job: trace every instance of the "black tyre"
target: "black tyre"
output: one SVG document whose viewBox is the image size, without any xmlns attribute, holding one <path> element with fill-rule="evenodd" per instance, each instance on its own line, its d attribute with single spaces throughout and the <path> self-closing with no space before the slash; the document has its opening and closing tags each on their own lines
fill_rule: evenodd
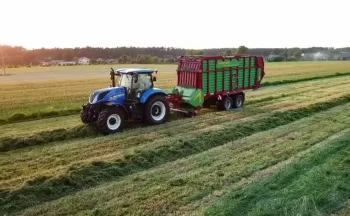
<svg viewBox="0 0 350 216">
<path fill-rule="evenodd" d="M 119 108 L 106 108 L 100 112 L 98 117 L 97 124 L 98 129 L 104 134 L 110 134 L 118 132 L 123 128 L 125 120 L 125 116 L 123 111 Z"/>
<path fill-rule="evenodd" d="M 81 119 L 81 121 L 85 124 L 91 124 L 95 122 L 96 121 L 96 117 L 95 119 L 90 113 L 87 112 L 89 111 L 82 111 L 80 115 Z"/>
<path fill-rule="evenodd" d="M 168 101 L 165 97 L 161 95 L 157 95 L 157 96 L 152 97 L 146 104 L 144 112 L 144 116 L 146 123 L 150 124 L 152 125 L 165 123 L 168 119 L 170 110 Z"/>
<path fill-rule="evenodd" d="M 188 111 L 186 114 L 186 117 L 191 118 L 195 117 L 196 116 L 196 112 L 191 110 L 192 111 Z"/>
<path fill-rule="evenodd" d="M 87 113 L 83 111 L 82 110 L 80 117 L 81 117 L 81 121 L 85 124 L 87 124 L 91 123 L 91 122 Z"/>
<path fill-rule="evenodd" d="M 222 111 L 224 110 L 228 110 L 232 109 L 233 103 L 233 101 L 231 97 L 227 96 L 222 99 L 224 100 L 219 101 L 218 105 L 218 109 Z"/>
<path fill-rule="evenodd" d="M 237 94 L 239 95 L 234 95 L 233 98 L 234 103 L 233 104 L 233 108 L 240 108 L 244 106 L 244 98 L 243 94 Z"/>
</svg>

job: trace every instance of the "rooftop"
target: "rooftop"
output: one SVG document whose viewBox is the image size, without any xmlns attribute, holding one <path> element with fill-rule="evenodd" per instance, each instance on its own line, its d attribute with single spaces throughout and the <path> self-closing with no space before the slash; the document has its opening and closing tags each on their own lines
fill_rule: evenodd
<svg viewBox="0 0 350 216">
<path fill-rule="evenodd" d="M 346 58 L 350 58 L 350 52 L 341 52 L 340 55 L 341 57 Z"/>
<path fill-rule="evenodd" d="M 156 71 L 155 69 L 150 69 L 134 68 L 120 68 L 122 69 L 117 69 L 116 72 L 119 73 L 152 73 Z"/>
</svg>

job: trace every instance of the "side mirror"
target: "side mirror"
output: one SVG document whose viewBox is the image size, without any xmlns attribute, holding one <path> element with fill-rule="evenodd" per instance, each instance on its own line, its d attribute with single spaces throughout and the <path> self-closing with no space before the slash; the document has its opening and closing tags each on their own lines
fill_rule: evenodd
<svg viewBox="0 0 350 216">
<path fill-rule="evenodd" d="M 155 82 L 156 81 L 156 77 L 152 77 L 152 81 Z"/>
</svg>

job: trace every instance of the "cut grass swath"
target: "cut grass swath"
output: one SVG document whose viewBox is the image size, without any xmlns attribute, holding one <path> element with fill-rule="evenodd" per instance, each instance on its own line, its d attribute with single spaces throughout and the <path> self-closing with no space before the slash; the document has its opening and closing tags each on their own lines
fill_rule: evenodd
<svg viewBox="0 0 350 216">
<path fill-rule="evenodd" d="M 317 114 L 274 129 L 255 134 L 236 141 L 227 143 L 223 145 L 195 155 L 177 160 L 121 179 L 73 194 L 68 195 L 58 200 L 46 204 L 44 203 L 19 213 L 23 215 L 53 215 L 50 209 L 55 209 L 62 214 L 93 214 L 98 212 L 104 215 L 167 215 L 171 214 L 182 215 L 204 206 L 209 202 L 217 200 L 217 195 L 232 188 L 240 188 L 247 178 L 257 182 L 261 176 L 258 172 L 263 170 L 274 173 L 272 166 L 279 165 L 297 155 L 292 161 L 295 161 L 310 150 L 323 147 L 329 145 L 331 141 L 345 133 L 350 116 L 348 112 L 350 104 L 345 104 Z M 317 133 L 320 129 L 323 133 Z"/>
<path fill-rule="evenodd" d="M 290 84 L 300 82 L 313 81 L 323 79 L 338 77 L 349 76 L 350 74 L 350 72 L 340 73 L 336 73 L 328 75 L 320 76 L 311 77 L 299 79 L 290 79 L 278 81 L 268 82 L 263 82 L 261 85 L 262 87 L 273 86 L 288 84 Z"/>
<path fill-rule="evenodd" d="M 95 161 L 79 167 L 72 167 L 67 175 L 56 178 L 47 178 L 43 176 L 29 182 L 23 187 L 14 191 L 1 190 L 0 195 L 5 198 L 0 201 L 1 208 L 5 212 L 12 212 L 46 201 L 58 198 L 70 193 L 105 182 L 117 179 L 117 178 L 150 168 L 158 165 L 201 152 L 217 146 L 223 145 L 228 142 L 242 138 L 253 134 L 259 132 L 275 128 L 329 109 L 350 102 L 350 95 L 333 101 L 316 104 L 309 107 L 283 112 L 276 112 L 269 116 L 259 120 L 251 122 L 243 123 L 238 127 L 228 127 L 217 131 L 209 132 L 192 139 L 184 140 L 178 140 L 173 143 L 169 143 L 169 145 L 157 147 L 146 151 L 135 152 L 118 161 L 112 162 Z"/>
<path fill-rule="evenodd" d="M 96 129 L 92 124 L 91 126 L 81 125 L 82 126 L 77 126 L 70 128 L 63 128 L 52 130 L 43 131 L 29 136 L 5 137 L 0 137 L 0 152 L 4 152 L 16 149 L 22 148 L 54 142 L 58 141 L 69 140 L 79 138 L 95 137 L 102 136 Z M 148 125 L 138 124 L 127 124 L 124 132 L 140 127 L 145 127 Z M 172 121 L 178 120 L 182 116 L 172 115 L 169 120 Z M 170 131 L 168 135 L 172 135 Z M 229 121 L 229 118 L 225 120 Z"/>
<path fill-rule="evenodd" d="M 260 182 L 254 183 L 244 190 L 233 191 L 205 211 L 205 215 L 289 215 L 328 215 L 342 208 L 350 197 L 350 186 L 346 183 L 350 182 L 350 160 L 348 152 L 350 151 L 350 132 L 348 134 L 339 138 L 326 147 L 314 151 L 311 156 L 302 159 L 286 167 L 267 179 Z"/>
<path fill-rule="evenodd" d="M 14 114 L 7 119 L 0 119 L 0 125 L 12 123 L 25 121 L 32 120 L 47 118 L 62 116 L 72 115 L 74 114 L 78 114 L 81 110 L 80 108 L 76 108 L 74 109 L 60 110 L 56 110 L 48 112 L 39 112 L 28 114 L 18 113 Z"/>
<path fill-rule="evenodd" d="M 11 136 L 1 137 L 0 140 L 0 151 L 6 151 L 14 149 L 43 144 L 56 141 L 68 140 L 70 139 L 86 137 L 94 137 L 99 136 L 97 132 L 89 129 L 89 127 L 81 126 L 72 126 L 61 128 L 56 127 L 55 120 L 51 123 L 54 124 L 57 129 L 43 130 L 40 132 L 15 136 L 16 137 Z M 294 93 L 284 93 L 280 95 L 267 97 L 260 99 L 258 96 L 257 99 L 247 101 L 247 105 L 255 105 L 251 107 L 261 107 L 265 104 L 271 106 L 269 102 L 285 98 L 284 101 L 276 102 L 273 104 L 280 103 L 280 104 L 276 109 L 281 106 L 284 107 L 283 103 L 287 102 L 286 105 L 290 106 L 290 104 L 295 104 L 300 107 L 308 106 L 303 104 L 305 99 L 302 95 L 310 97 L 326 94 L 322 92 L 330 92 L 326 93 L 338 97 L 334 92 L 336 92 L 339 90 L 331 85 L 324 87 L 321 91 L 317 91 L 309 87 L 304 90 L 292 91 Z M 294 94 L 301 98 L 299 101 L 290 100 Z M 260 110 L 256 108 L 255 113 L 261 113 L 265 110 Z M 349 86 L 347 81 L 341 83 L 345 83 L 344 88 Z M 175 119 L 179 116 L 172 115 L 171 120 Z M 324 97 L 320 96 L 320 100 L 324 100 Z M 343 95 L 347 92 L 339 92 Z M 320 88 L 318 83 L 316 89 Z M 73 117 L 79 119 L 78 115 Z M 339 84 L 339 82 L 338 78 L 336 84 Z M 23 133 L 22 129 L 19 133 Z M 201 115 L 205 113 L 202 111 Z M 272 109 L 268 108 L 267 111 Z M 14 133 L 17 130 L 13 130 Z M 224 121 L 226 119 L 221 119 Z M 289 87 L 286 89 L 290 89 Z M 272 90 L 268 90 L 269 92 Z M 260 93 L 257 95 L 261 95 Z"/>
</svg>

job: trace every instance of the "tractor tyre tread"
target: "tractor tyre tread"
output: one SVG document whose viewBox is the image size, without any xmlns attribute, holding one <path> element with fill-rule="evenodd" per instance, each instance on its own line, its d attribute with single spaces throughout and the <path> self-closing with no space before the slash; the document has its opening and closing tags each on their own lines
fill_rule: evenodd
<svg viewBox="0 0 350 216">
<path fill-rule="evenodd" d="M 82 111 L 80 115 L 81 119 L 81 120 L 84 124 L 88 124 L 91 123 L 90 119 L 88 117 L 87 113 L 83 111 Z"/>
<path fill-rule="evenodd" d="M 100 131 L 104 134 L 109 134 L 121 131 L 124 125 L 125 119 L 124 111 L 119 108 L 106 108 L 99 113 L 97 121 L 97 126 Z M 112 130 L 108 128 L 107 123 L 108 117 L 112 114 L 117 114 L 120 116 L 121 120 L 121 122 L 119 128 L 115 130 Z"/>
<path fill-rule="evenodd" d="M 149 99 L 149 100 L 145 105 L 144 114 L 144 118 L 146 123 L 151 125 L 155 125 L 164 123 L 167 121 L 168 121 L 170 110 L 169 104 L 167 99 L 163 96 L 161 95 L 157 95 L 153 97 Z M 154 121 L 154 120 L 151 116 L 151 112 L 152 104 L 156 102 L 156 101 L 160 101 L 163 103 L 164 103 L 166 111 L 165 115 L 163 119 L 159 121 Z"/>
</svg>

